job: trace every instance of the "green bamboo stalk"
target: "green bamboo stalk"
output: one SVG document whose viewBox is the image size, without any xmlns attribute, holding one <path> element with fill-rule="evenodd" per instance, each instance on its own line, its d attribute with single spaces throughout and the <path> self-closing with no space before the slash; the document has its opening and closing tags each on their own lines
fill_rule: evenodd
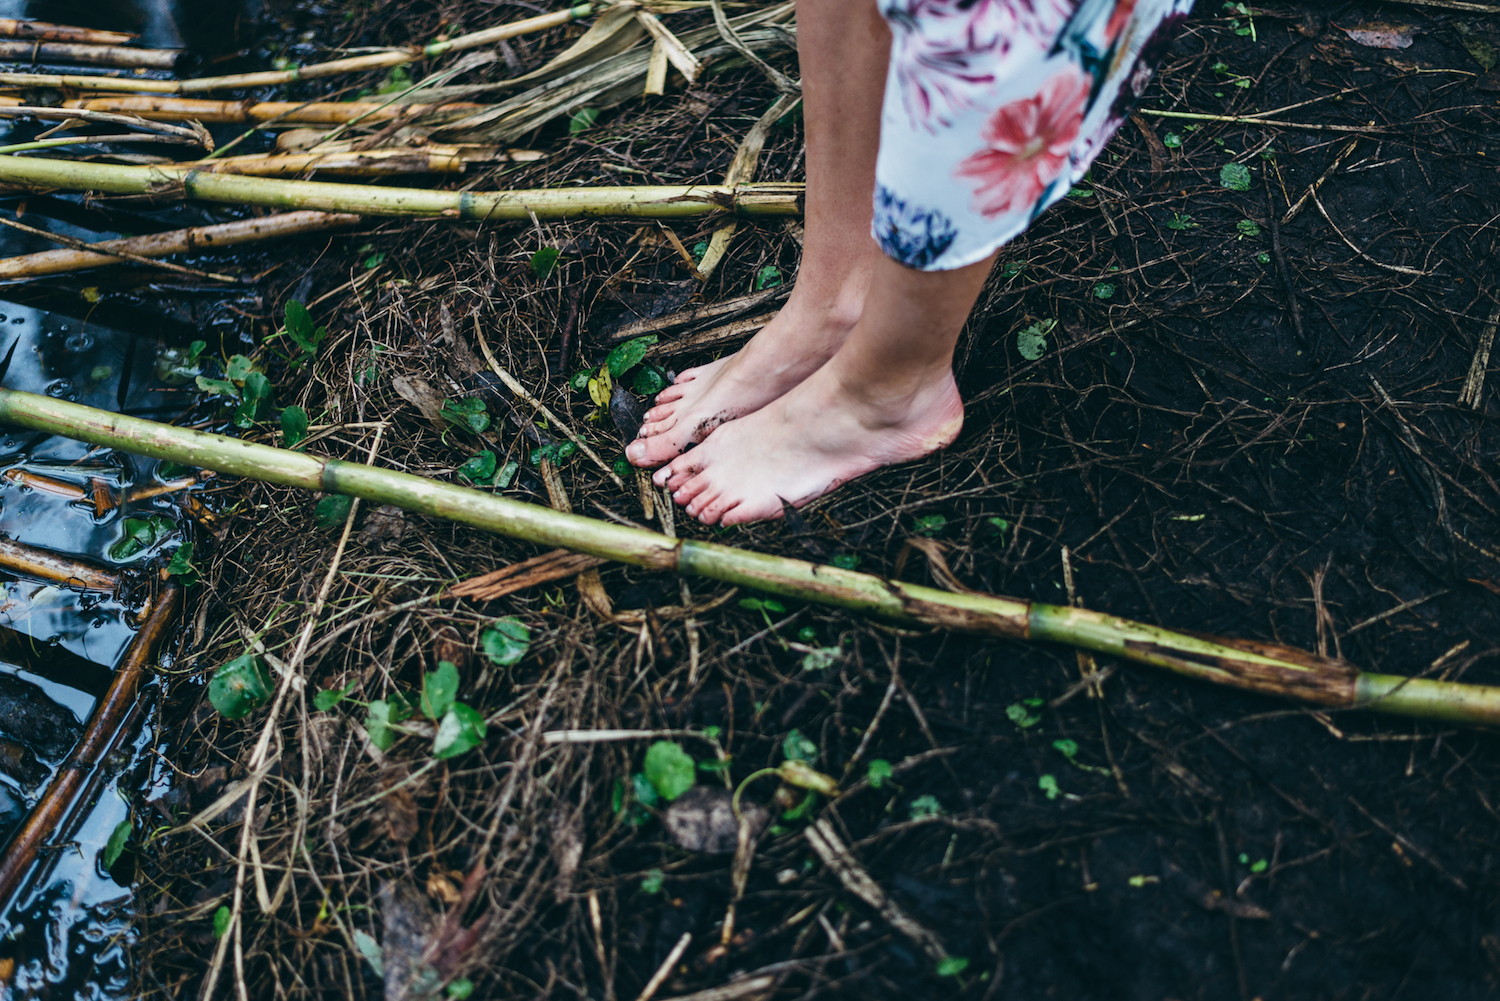
<svg viewBox="0 0 1500 1001">
<path fill-rule="evenodd" d="M 392 470 L 326 458 L 116 414 L 36 394 L 0 389 L 0 422 L 74 438 L 92 444 L 279 485 L 343 494 L 465 524 L 495 533 L 653 569 L 700 576 L 790 598 L 844 608 L 896 622 L 1013 639 L 1053 641 L 1169 670 L 1181 675 L 1249 691 L 1341 709 L 1355 708 L 1470 725 L 1500 725 L 1500 688 L 1363 673 L 1350 664 L 1279 645 L 1177 632 L 1088 610 L 997 596 L 954 593 L 853 571 L 622 526 Z"/>
<path fill-rule="evenodd" d="M 802 184 L 689 185 L 538 189 L 490 192 L 446 191 L 279 179 L 214 173 L 12 156 L 0 158 L 0 184 L 120 194 L 167 194 L 177 189 L 186 197 L 212 202 L 351 213 L 374 216 L 435 217 L 488 221 L 521 221 L 586 216 L 649 218 L 686 218 L 728 211 L 747 216 L 794 216 L 801 213 Z"/>
</svg>

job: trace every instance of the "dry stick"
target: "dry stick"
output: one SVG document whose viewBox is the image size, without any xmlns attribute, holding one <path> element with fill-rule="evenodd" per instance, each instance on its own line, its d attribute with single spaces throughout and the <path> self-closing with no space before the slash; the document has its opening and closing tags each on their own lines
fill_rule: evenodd
<svg viewBox="0 0 1500 1001">
<path fill-rule="evenodd" d="M 499 364 L 483 335 L 477 311 L 474 315 L 476 339 L 487 362 L 494 373 L 508 389 L 544 416 L 552 426 L 559 430 L 605 473 L 620 490 L 625 488 L 624 482 L 602 458 L 565 423 L 556 417 L 542 402 L 527 391 L 524 386 Z"/>
<path fill-rule="evenodd" d="M 693 937 L 691 932 L 684 932 L 658 969 L 647 983 L 636 1001 L 650 1001 L 669 975 L 677 962 L 681 957 L 690 943 Z"/>
<path fill-rule="evenodd" d="M 61 435 L 105 447 L 279 485 L 342 494 L 464 524 L 549 547 L 560 547 L 650 569 L 700 576 L 789 598 L 843 608 L 895 622 L 994 637 L 1063 643 L 1233 688 L 1343 709 L 1357 708 L 1472 725 L 1500 724 L 1500 688 L 1362 672 L 1350 664 L 1272 643 L 1187 634 L 1088 610 L 1000 596 L 955 593 L 839 568 L 689 539 L 672 538 L 640 528 L 608 523 L 402 472 L 286 450 L 100 410 L 36 394 L 0 389 L 0 423 Z"/>
<path fill-rule="evenodd" d="M 181 588 L 169 583 L 152 599 L 141 628 L 129 645 L 106 693 L 96 707 L 79 742 L 55 774 L 45 792 L 10 841 L 0 862 L 0 907 L 10 903 L 44 843 L 75 802 L 81 802 L 83 792 L 106 753 L 113 747 L 123 722 L 135 703 L 138 691 L 167 628 L 181 604 Z"/>
<path fill-rule="evenodd" d="M 139 37 L 133 33 L 100 30 L 46 22 L 26 20 L 0 19 L 0 36 L 32 40 L 66 42 L 101 45 L 124 45 Z"/>
<path fill-rule="evenodd" d="M 168 70 L 174 69 L 183 54 L 181 50 L 130 48 L 117 46 L 59 42 L 0 41 L 0 61 L 10 61 L 39 63 L 62 63 L 76 65 L 94 65 L 130 68 Z"/>
<path fill-rule="evenodd" d="M 884 920 L 920 948 L 935 963 L 941 963 L 949 955 L 938 936 L 915 920 L 885 894 L 883 890 L 854 859 L 827 819 L 823 818 L 804 830 L 804 834 L 809 844 L 822 861 L 839 879 L 845 888 L 877 911 Z"/>
<path fill-rule="evenodd" d="M 311 172 L 348 176 L 372 177 L 418 173 L 463 173 L 470 159 L 452 147 L 421 147 L 339 152 L 256 154 L 160 166 L 165 171 L 177 170 L 185 173 L 193 170 L 267 177 L 296 177 Z M 496 161 L 509 158 L 497 155 Z"/>
<path fill-rule="evenodd" d="M 729 211 L 745 216 L 790 217 L 801 215 L 803 184 L 683 185 L 514 190 L 493 192 L 449 191 L 251 177 L 196 171 L 182 174 L 145 167 L 17 157 L 0 157 L 0 182 L 55 189 L 99 191 L 106 194 L 163 196 L 180 191 L 183 197 L 223 203 L 353 212 L 377 216 L 450 218 L 484 221 L 522 221 L 576 217 L 689 218 Z"/>
<path fill-rule="evenodd" d="M 356 225 L 362 220 L 358 215 L 304 211 L 243 220 L 218 225 L 177 230 L 135 238 L 107 241 L 89 245 L 92 249 L 58 250 L 0 259 L 0 280 L 31 278 L 90 269 L 120 263 L 126 260 L 140 260 L 256 242 L 291 235 Z"/>
<path fill-rule="evenodd" d="M 1388 128 L 1376 126 L 1372 123 L 1367 126 L 1323 125 L 1275 120 L 1242 116 L 1227 116 L 1199 113 L 1179 112 L 1151 109 L 1139 109 L 1139 114 L 1165 118 L 1171 118 L 1237 124 L 1248 124 L 1319 131 L 1349 132 L 1366 134 L 1389 132 Z"/>
<path fill-rule="evenodd" d="M 1333 230 L 1347 246 L 1368 263 L 1382 269 L 1398 273 L 1415 276 L 1428 276 L 1431 272 L 1395 265 L 1386 264 L 1375 259 L 1353 243 L 1334 222 L 1316 193 L 1312 193 L 1312 200 L 1314 204 Z"/>
<path fill-rule="evenodd" d="M 1467 404 L 1474 409 L 1479 409 L 1490 356 L 1497 330 L 1500 325 L 1500 306 L 1489 317 L 1479 339 L 1478 345 L 1464 384 L 1459 393 L 1457 402 L 1461 405 Z"/>
<path fill-rule="evenodd" d="M 213 139 L 201 126 L 197 129 L 150 121 L 135 115 L 101 111 L 22 105 L 8 106 L 0 107 L 0 118 L 31 117 L 45 120 L 101 122 L 144 129 L 158 135 L 172 135 L 213 150 Z"/>
<path fill-rule="evenodd" d="M 759 158 L 772 126 L 795 107 L 801 97 L 785 93 L 749 130 L 738 148 L 725 176 L 725 185 L 748 184 L 754 180 Z M 722 260 L 737 229 L 738 223 L 732 220 L 712 233 L 708 246 L 696 267 L 696 277 L 705 281 Z"/>
<path fill-rule="evenodd" d="M 204 272 L 178 264 L 157 260 L 115 247 L 108 256 L 140 263 L 202 279 L 233 283 L 239 282 L 235 277 Z M 76 251 L 99 253 L 102 245 L 88 243 L 84 241 L 39 229 L 0 217 L 0 224 L 62 244 Z M 125 241 L 110 241 L 116 243 Z"/>
<path fill-rule="evenodd" d="M 402 116 L 410 117 L 436 110 L 470 113 L 483 109 L 482 105 L 472 103 L 437 105 L 410 104 L 390 106 L 369 102 L 256 102 L 218 101 L 148 95 L 144 96 L 114 96 L 71 100 L 63 103 L 62 108 L 128 113 L 153 121 L 176 121 L 191 119 L 210 124 L 268 124 L 273 121 L 291 124 L 314 125 L 338 125 L 357 119 L 385 122 Z M 0 105 L 19 106 L 20 102 L 13 98 L 0 98 Z M 4 83 L 5 74 L 0 74 L 0 83 Z"/>
<path fill-rule="evenodd" d="M 1326 181 L 1351 153 L 1357 147 L 1358 139 L 1347 144 L 1324 173 L 1316 179 L 1287 211 L 1280 221 L 1283 226 L 1290 223 L 1299 213 L 1309 199 L 1316 195 Z"/>
<path fill-rule="evenodd" d="M 114 593 L 119 581 L 118 575 L 107 568 L 68 556 L 7 539 L 0 539 L 0 569 L 13 574 L 40 579 L 68 587 L 89 591 Z"/>
<path fill-rule="evenodd" d="M 258 776 L 266 773 L 259 770 L 268 762 L 271 737 L 280 720 L 288 693 L 300 677 L 299 671 L 313 632 L 332 587 L 360 505 L 357 499 L 350 507 L 341 536 L 326 575 L 292 653 L 287 660 L 272 704 L 246 769 Z M 254 824 L 254 813 L 259 781 L 257 777 L 249 783 L 246 795 L 230 920 L 233 935 L 222 933 L 208 975 L 199 994 L 200 1001 L 211 998 L 221 972 L 228 945 L 233 939 L 238 986 L 242 1001 L 246 1001 L 243 977 L 243 949 L 241 936 L 244 880 Z M 384 427 L 378 429 L 368 455 L 368 462 L 372 464 L 384 433 Z"/>
</svg>

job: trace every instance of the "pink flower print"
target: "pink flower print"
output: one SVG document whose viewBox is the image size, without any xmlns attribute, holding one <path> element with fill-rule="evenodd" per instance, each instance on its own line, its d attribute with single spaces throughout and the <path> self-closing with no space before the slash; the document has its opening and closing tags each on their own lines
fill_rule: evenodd
<svg viewBox="0 0 1500 1001">
<path fill-rule="evenodd" d="M 987 147 L 960 162 L 957 175 L 981 181 L 973 196 L 976 210 L 989 218 L 1031 205 L 1062 174 L 1080 131 L 1090 87 L 1089 79 L 1071 67 L 1048 80 L 1034 96 L 1013 101 L 999 108 L 985 125 L 982 134 Z"/>
</svg>

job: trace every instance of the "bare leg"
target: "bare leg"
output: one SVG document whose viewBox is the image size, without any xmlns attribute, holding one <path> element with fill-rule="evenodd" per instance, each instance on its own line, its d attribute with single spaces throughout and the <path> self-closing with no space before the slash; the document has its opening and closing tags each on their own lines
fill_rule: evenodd
<svg viewBox="0 0 1500 1001">
<path fill-rule="evenodd" d="M 793 293 L 778 315 L 737 354 L 682 373 L 674 384 L 659 394 L 638 439 L 627 448 L 627 456 L 636 466 L 656 467 L 678 455 L 722 423 L 758 410 L 809 376 L 838 349 L 861 314 L 872 271 L 881 254 L 870 233 L 879 124 L 890 38 L 873 0 L 797 0 L 797 22 L 806 133 L 807 213 L 803 256 Z"/>
<path fill-rule="evenodd" d="M 705 524 L 734 524 L 780 517 L 783 499 L 797 507 L 856 477 L 880 467 L 919 458 L 951 443 L 962 427 L 963 407 L 950 369 L 956 341 L 988 274 L 991 259 L 953 271 L 923 272 L 912 270 L 883 257 L 877 262 L 863 314 L 838 352 L 808 378 L 764 408 L 719 428 L 701 444 L 658 470 L 652 479 L 673 491 L 674 499 Z"/>
</svg>

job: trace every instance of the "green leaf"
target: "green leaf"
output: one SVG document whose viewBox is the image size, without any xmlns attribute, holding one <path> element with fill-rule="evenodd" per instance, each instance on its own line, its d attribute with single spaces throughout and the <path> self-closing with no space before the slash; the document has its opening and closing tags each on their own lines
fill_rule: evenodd
<svg viewBox="0 0 1500 1001">
<path fill-rule="evenodd" d="M 641 883 L 641 890 L 645 893 L 652 895 L 660 893 L 664 885 L 664 873 L 659 869 L 651 869 L 646 874 Z"/>
<path fill-rule="evenodd" d="M 341 689 L 330 689 L 320 690 L 314 697 L 314 707 L 319 711 L 328 711 L 348 697 L 358 683 L 357 678 Z"/>
<path fill-rule="evenodd" d="M 449 982 L 445 992 L 452 1001 L 465 1001 L 472 995 L 475 986 L 472 980 L 465 978 L 458 978 Z"/>
<path fill-rule="evenodd" d="M 316 350 L 317 345 L 315 325 L 309 312 L 301 302 L 296 300 L 289 300 L 285 307 L 286 331 L 289 339 L 305 351 L 310 353 Z"/>
<path fill-rule="evenodd" d="M 676 742 L 661 740 L 653 743 L 646 753 L 643 769 L 647 779 L 664 801 L 673 802 L 695 784 L 695 768 L 693 759 Z"/>
<path fill-rule="evenodd" d="M 325 529 L 343 525 L 352 507 L 353 498 L 340 494 L 331 494 L 319 500 L 315 506 L 314 515 L 317 527 Z"/>
<path fill-rule="evenodd" d="M 377 977 L 384 978 L 383 955 L 379 943 L 369 933 L 357 929 L 352 932 L 352 936 L 356 949 L 366 960 L 374 971 Z"/>
<path fill-rule="evenodd" d="M 215 939 L 221 939 L 229 929 L 232 917 L 231 909 L 226 905 L 221 905 L 215 912 L 213 918 L 213 927 Z"/>
<path fill-rule="evenodd" d="M 162 515 L 152 515 L 144 519 L 126 518 L 123 523 L 123 536 L 111 546 L 108 552 L 111 559 L 117 562 L 125 562 L 160 542 L 175 530 L 175 526 L 171 520 Z"/>
<path fill-rule="evenodd" d="M 582 392 L 587 390 L 588 384 L 595 372 L 591 369 L 584 369 L 574 374 L 569 383 L 572 389 L 576 391 Z"/>
<path fill-rule="evenodd" d="M 969 967 L 969 960 L 963 957 L 945 956 L 936 966 L 936 974 L 940 977 L 958 977 Z"/>
<path fill-rule="evenodd" d="M 1257 874 L 1264 873 L 1270 867 L 1267 859 L 1261 858 L 1250 866 L 1250 872 Z"/>
<path fill-rule="evenodd" d="M 1002 517 L 995 516 L 986 519 L 986 523 L 998 534 L 1002 536 L 1010 529 L 1010 524 L 1008 520 Z"/>
<path fill-rule="evenodd" d="M 783 740 L 782 751 L 785 758 L 789 760 L 805 762 L 810 764 L 817 761 L 819 754 L 817 745 L 801 733 L 800 729 L 792 729 Z"/>
<path fill-rule="evenodd" d="M 166 568 L 168 574 L 177 578 L 183 586 L 190 587 L 194 585 L 199 581 L 201 576 L 198 570 L 191 562 L 195 545 L 191 542 L 184 542 L 173 554 Z"/>
<path fill-rule="evenodd" d="M 914 520 L 914 528 L 920 535 L 933 536 L 942 530 L 948 524 L 945 516 L 941 514 L 932 514 L 919 517 Z"/>
<path fill-rule="evenodd" d="M 528 652 L 530 644 L 530 629 L 522 622 L 512 616 L 497 620 L 481 633 L 481 648 L 488 659 L 496 665 L 507 666 L 515 664 L 522 660 Z"/>
<path fill-rule="evenodd" d="M 801 667 L 803 671 L 827 670 L 835 665 L 841 657 L 841 649 L 835 645 L 830 647 L 820 647 L 806 653 L 802 658 Z"/>
<path fill-rule="evenodd" d="M 1023 703 L 1014 703 L 1006 707 L 1006 715 L 1019 729 L 1027 729 L 1036 725 L 1041 722 L 1041 715 L 1032 711 L 1034 709 Z"/>
<path fill-rule="evenodd" d="M 1180 134 L 1168 132 L 1163 137 L 1163 144 L 1168 148 L 1176 149 L 1182 147 L 1182 140 Z"/>
<path fill-rule="evenodd" d="M 122 854 L 132 833 L 132 823 L 127 819 L 116 825 L 108 839 L 102 854 L 103 865 L 106 870 L 112 869 Z"/>
<path fill-rule="evenodd" d="M 637 375 L 632 385 L 632 389 L 636 394 L 644 396 L 652 396 L 659 392 L 669 384 L 664 372 L 657 366 L 647 364 Z"/>
<path fill-rule="evenodd" d="M 1271 262 L 1271 255 L 1266 252 L 1261 252 L 1256 255 L 1257 262 L 1263 265 L 1269 265 Z"/>
<path fill-rule="evenodd" d="M 1043 774 L 1038 781 L 1038 786 L 1046 795 L 1049 800 L 1054 800 L 1062 793 L 1055 777 L 1050 774 Z"/>
<path fill-rule="evenodd" d="M 750 597 L 742 599 L 737 603 L 739 607 L 749 611 L 766 613 L 770 612 L 782 615 L 786 610 L 785 606 L 775 599 Z"/>
<path fill-rule="evenodd" d="M 1173 212 L 1173 219 L 1167 222 L 1167 228 L 1177 231 L 1185 231 L 1194 228 L 1198 228 L 1198 224 L 1193 222 L 1190 214 L 1180 214 Z"/>
<path fill-rule="evenodd" d="M 1462 22 L 1454 22 L 1459 32 L 1463 46 L 1485 73 L 1494 69 L 1500 59 L 1494 46 L 1477 35 L 1472 27 Z"/>
<path fill-rule="evenodd" d="M 208 692 L 210 702 L 219 713 L 229 719 L 240 719 L 271 697 L 272 683 L 263 660 L 254 654 L 245 653 L 219 668 L 210 682 Z"/>
<path fill-rule="evenodd" d="M 757 272 L 754 286 L 757 291 L 780 286 L 783 282 L 783 277 L 779 268 L 774 265 L 766 265 Z"/>
<path fill-rule="evenodd" d="M 187 354 L 184 359 L 186 365 L 192 366 L 197 364 L 203 352 L 207 346 L 207 342 L 203 340 L 196 340 L 191 342 L 188 348 Z"/>
<path fill-rule="evenodd" d="M 497 470 L 497 462 L 495 452 L 488 450 L 483 450 L 472 456 L 457 468 L 458 475 L 478 486 L 487 486 L 492 484 Z"/>
<path fill-rule="evenodd" d="M 944 812 L 940 802 L 936 797 L 930 794 L 926 794 L 915 798 L 909 806 L 909 815 L 912 820 L 941 815 Z"/>
<path fill-rule="evenodd" d="M 109 365 L 95 365 L 90 372 L 89 380 L 97 382 L 105 380 L 111 377 L 113 373 L 113 368 Z"/>
<path fill-rule="evenodd" d="M 444 660 L 439 662 L 438 669 L 425 675 L 420 698 L 420 711 L 431 720 L 437 721 L 443 718 L 454 704 L 460 680 L 456 666 L 451 662 Z"/>
<path fill-rule="evenodd" d="M 1221 169 L 1220 182 L 1224 188 L 1235 191 L 1248 191 L 1251 186 L 1251 175 L 1249 169 L 1243 164 L 1235 162 L 1226 163 Z"/>
<path fill-rule="evenodd" d="M 1056 320 L 1048 319 L 1030 325 L 1018 332 L 1016 339 L 1017 350 L 1024 359 L 1031 361 L 1039 360 L 1047 349 L 1047 337 L 1057 324 Z"/>
<path fill-rule="evenodd" d="M 220 395 L 238 399 L 240 394 L 236 386 L 227 380 L 213 379 L 199 375 L 195 377 L 195 382 L 199 390 L 214 395 Z"/>
<path fill-rule="evenodd" d="M 485 400 L 475 397 L 458 400 L 444 399 L 440 409 L 440 416 L 451 423 L 464 427 L 475 433 L 483 432 L 491 425 Z"/>
<path fill-rule="evenodd" d="M 486 725 L 482 714 L 463 703 L 455 702 L 444 715 L 438 727 L 433 746 L 433 756 L 440 760 L 456 757 L 481 745 L 487 733 Z"/>
<path fill-rule="evenodd" d="M 699 771 L 710 773 L 720 773 L 728 771 L 732 767 L 732 763 L 729 759 L 721 760 L 717 759 L 698 761 L 696 766 Z"/>
<path fill-rule="evenodd" d="M 646 807 L 655 808 L 660 804 L 660 797 L 656 789 L 644 773 L 634 773 L 631 777 L 632 789 L 637 800 Z"/>
<path fill-rule="evenodd" d="M 306 438 L 309 425 L 309 418 L 305 409 L 299 406 L 289 406 L 283 410 L 280 416 L 280 426 L 283 433 L 283 447 L 291 449 Z"/>
<path fill-rule="evenodd" d="M 274 390 L 271 383 L 263 373 L 252 371 L 245 376 L 242 401 L 235 411 L 232 420 L 240 428 L 247 429 L 263 417 L 271 405 Z"/>
<path fill-rule="evenodd" d="M 385 260 L 387 256 L 384 252 L 378 252 L 367 257 L 363 262 L 363 267 L 368 271 L 379 267 Z"/>
<path fill-rule="evenodd" d="M 230 357 L 225 373 L 225 378 L 236 384 L 243 383 L 251 372 L 255 370 L 253 361 L 248 356 L 237 354 Z"/>
<path fill-rule="evenodd" d="M 1261 230 L 1257 223 L 1249 219 L 1241 219 L 1237 224 L 1237 230 L 1242 237 L 1257 237 L 1261 234 Z"/>
<path fill-rule="evenodd" d="M 390 725 L 395 721 L 392 717 L 391 704 L 384 700 L 374 700 L 369 703 L 364 726 L 372 744 L 382 752 L 389 750 L 395 740 L 395 734 Z"/>
<path fill-rule="evenodd" d="M 568 127 L 570 135 L 576 135 L 586 131 L 593 127 L 599 116 L 599 108 L 583 108 L 571 116 Z"/>
<path fill-rule="evenodd" d="M 539 466 L 544 457 L 557 467 L 565 463 L 568 458 L 577 453 L 577 447 L 570 441 L 549 443 L 532 450 L 529 457 L 530 465 Z"/>
<path fill-rule="evenodd" d="M 500 489 L 508 488 L 513 482 L 520 469 L 520 464 L 515 461 L 509 461 L 502 466 L 496 475 L 492 485 Z"/>
<path fill-rule="evenodd" d="M 830 564 L 836 567 L 847 570 L 856 570 L 859 566 L 861 562 L 861 557 L 857 554 L 837 554 L 830 560 Z"/>
<path fill-rule="evenodd" d="M 545 279 L 553 271 L 560 257 L 560 252 L 557 248 L 546 247 L 539 250 L 531 256 L 529 263 L 532 271 L 536 278 Z"/>
<path fill-rule="evenodd" d="M 867 780 L 872 788 L 880 789 L 893 774 L 892 766 L 888 760 L 876 758 L 870 761 L 867 768 Z"/>
<path fill-rule="evenodd" d="M 647 335 L 624 342 L 610 351 L 604 362 L 613 378 L 618 378 L 641 362 L 652 344 L 656 343 L 658 339 L 656 335 Z"/>
<path fill-rule="evenodd" d="M 1079 748 L 1077 743 L 1070 739 L 1061 739 L 1053 742 L 1052 746 L 1067 759 L 1071 762 L 1076 758 Z"/>
<path fill-rule="evenodd" d="M 1093 293 L 1096 298 L 1104 300 L 1112 298 L 1117 291 L 1117 287 L 1114 283 L 1100 282 L 1093 287 Z"/>
</svg>

